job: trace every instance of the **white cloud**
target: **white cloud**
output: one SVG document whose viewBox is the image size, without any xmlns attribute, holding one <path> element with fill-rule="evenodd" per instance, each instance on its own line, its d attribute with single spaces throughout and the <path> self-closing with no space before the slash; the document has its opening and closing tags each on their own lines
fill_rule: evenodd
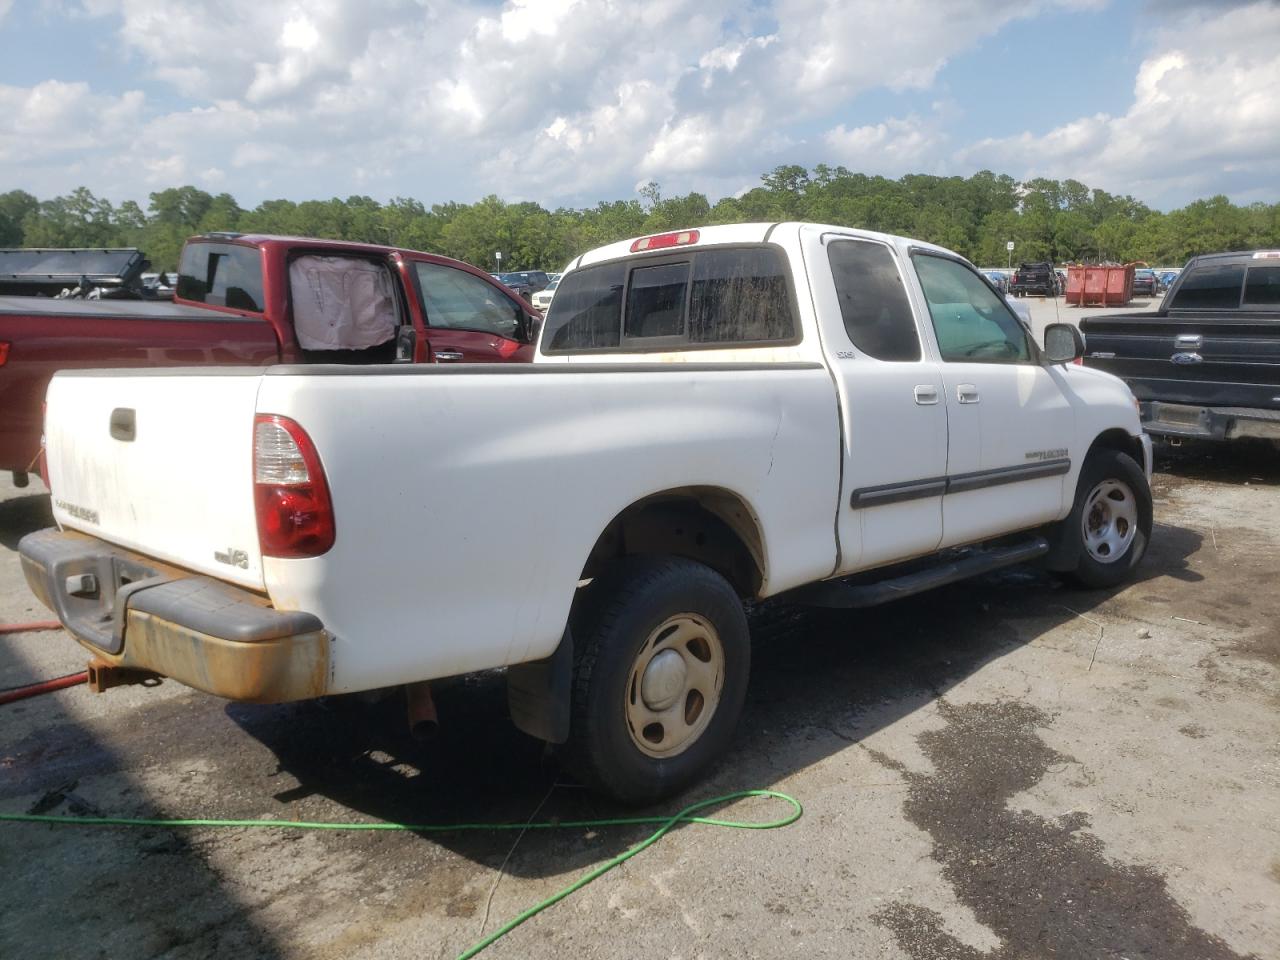
<svg viewBox="0 0 1280 960">
<path fill-rule="evenodd" d="M 1130 106 L 1124 114 L 1082 117 L 1042 134 L 1027 132 L 1011 137 L 982 140 L 959 153 L 959 164 L 968 168 L 981 166 L 1033 175 L 1072 177 L 1108 190 L 1147 197 L 1204 195 L 1228 184 L 1253 185 L 1261 198 L 1274 200 L 1280 143 L 1280 56 L 1280 4 L 1258 3 L 1228 11 L 1198 8 L 1180 18 L 1159 34 L 1154 50 L 1138 69 Z"/>
<path fill-rule="evenodd" d="M 945 138 L 932 123 L 912 115 L 904 119 L 890 118 L 880 123 L 849 128 L 840 125 L 826 133 L 823 138 L 832 161 L 869 174 L 897 175 L 904 171 L 923 172 L 935 165 Z"/>
<path fill-rule="evenodd" d="M 381 197 L 409 193 L 427 200 L 470 199 L 488 192 L 548 202 L 617 195 L 634 183 L 656 178 L 668 194 L 692 190 L 731 192 L 777 163 L 825 161 L 892 175 L 922 170 L 997 170 L 1073 177 L 1135 194 L 1207 177 L 1205 169 L 1258 180 L 1257 166 L 1276 154 L 1277 8 L 1273 5 L 1211 18 L 1195 11 L 1175 11 L 1135 80 L 1132 105 L 1124 115 L 1083 117 L 1048 132 L 1035 131 L 955 148 L 946 110 L 868 118 L 857 98 L 871 90 L 931 90 L 944 65 L 1012 22 L 1053 8 L 1100 6 L 1107 0 L 953 0 L 941 15 L 938 0 L 897 0 L 890 12 L 879 0 L 766 0 L 749 6 L 732 0 L 437 0 L 193 0 L 165 7 L 150 0 L 47 0 L 92 19 L 94 35 L 130 52 L 135 69 L 181 96 L 180 108 L 141 93 L 101 94 L 84 85 L 47 81 L 28 88 L 0 87 L 0 108 L 9 119 L 0 135 L 0 170 L 13 180 L 63 191 L 93 173 L 95 190 L 136 197 L 139 185 L 179 174 L 241 194 L 311 196 L 359 189 Z M 37 167 L 27 162 L 19 129 L 32 139 Z"/>
</svg>

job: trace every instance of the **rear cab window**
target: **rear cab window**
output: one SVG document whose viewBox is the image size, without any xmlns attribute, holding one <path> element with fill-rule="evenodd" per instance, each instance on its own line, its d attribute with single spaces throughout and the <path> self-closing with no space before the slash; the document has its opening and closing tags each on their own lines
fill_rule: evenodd
<svg viewBox="0 0 1280 960">
<path fill-rule="evenodd" d="M 677 254 L 627 259 L 588 266 L 565 274 L 548 311 L 540 350 L 547 355 L 578 353 L 669 351 L 789 345 L 800 341 L 800 328 L 794 290 L 784 254 L 776 245 L 761 244 L 684 250 Z"/>
<path fill-rule="evenodd" d="M 176 298 L 210 306 L 261 313 L 264 309 L 262 253 L 257 247 L 229 243 L 190 242 L 183 248 L 175 293 Z"/>
<path fill-rule="evenodd" d="M 1245 273 L 1245 264 L 1238 263 L 1210 263 L 1195 266 L 1182 278 L 1169 309 L 1236 309 L 1240 307 Z"/>
</svg>

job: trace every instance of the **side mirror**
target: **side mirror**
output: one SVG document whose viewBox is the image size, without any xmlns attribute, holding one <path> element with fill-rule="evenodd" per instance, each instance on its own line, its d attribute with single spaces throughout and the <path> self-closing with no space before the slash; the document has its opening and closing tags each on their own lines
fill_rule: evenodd
<svg viewBox="0 0 1280 960">
<path fill-rule="evenodd" d="M 1046 363 L 1055 364 L 1072 362 L 1085 354 L 1085 342 L 1080 332 L 1074 325 L 1066 323 L 1053 323 L 1046 326 L 1044 337 L 1044 350 Z"/>
<path fill-rule="evenodd" d="M 395 363 L 413 363 L 415 358 L 417 338 L 415 329 L 411 325 L 403 324 L 397 330 L 395 345 Z"/>
<path fill-rule="evenodd" d="M 517 322 L 516 339 L 527 344 L 536 343 L 542 318 L 531 314 L 526 314 L 522 312 Z"/>
</svg>

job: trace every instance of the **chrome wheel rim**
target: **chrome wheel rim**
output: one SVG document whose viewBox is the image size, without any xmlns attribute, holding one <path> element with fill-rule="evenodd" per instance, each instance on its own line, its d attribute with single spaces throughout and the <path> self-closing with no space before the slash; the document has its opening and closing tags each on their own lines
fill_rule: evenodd
<svg viewBox="0 0 1280 960">
<path fill-rule="evenodd" d="M 694 614 L 686 613 L 670 617 L 653 630 L 639 651 L 629 676 L 626 691 L 625 716 L 632 743 L 644 754 L 654 758 L 665 758 L 678 755 L 693 745 L 707 728 L 719 704 L 724 683 L 725 661 L 723 645 L 715 628 L 705 619 Z"/>
<path fill-rule="evenodd" d="M 1104 481 L 1095 486 L 1086 499 L 1082 517 L 1083 542 L 1088 555 L 1097 562 L 1107 564 L 1116 562 L 1126 553 L 1138 532 L 1138 510 L 1136 498 L 1131 488 L 1123 482 L 1113 479 Z"/>
</svg>

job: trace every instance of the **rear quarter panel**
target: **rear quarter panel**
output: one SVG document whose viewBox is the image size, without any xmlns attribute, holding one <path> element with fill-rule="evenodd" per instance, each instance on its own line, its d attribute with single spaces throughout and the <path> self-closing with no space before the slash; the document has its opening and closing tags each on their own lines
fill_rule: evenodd
<svg viewBox="0 0 1280 960">
<path fill-rule="evenodd" d="M 343 692 L 462 673 L 545 657 L 559 642 L 587 555 L 602 531 L 622 509 L 652 494 L 688 485 L 718 486 L 736 493 L 750 506 L 765 537 L 767 594 L 824 576 L 834 567 L 834 517 L 839 481 L 837 410 L 830 377 L 820 366 L 703 371 L 658 364 L 652 371 L 502 366 L 463 370 L 426 367 L 296 376 L 279 367 L 263 380 L 258 410 L 293 417 L 308 431 L 322 459 L 334 501 L 338 540 L 328 554 L 312 560 L 264 560 L 265 582 L 275 604 L 316 613 L 334 635 L 332 689 Z"/>
</svg>

